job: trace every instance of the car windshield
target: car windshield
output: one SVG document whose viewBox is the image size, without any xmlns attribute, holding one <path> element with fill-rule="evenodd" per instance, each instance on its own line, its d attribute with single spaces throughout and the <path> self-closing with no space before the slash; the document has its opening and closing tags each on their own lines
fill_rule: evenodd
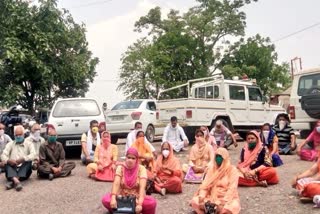
<svg viewBox="0 0 320 214">
<path fill-rule="evenodd" d="M 299 81 L 298 94 L 300 96 L 302 96 L 311 93 L 310 89 L 311 90 L 315 88 L 320 88 L 320 74 L 314 74 L 310 75 L 302 76 Z"/>
<path fill-rule="evenodd" d="M 54 109 L 53 114 L 54 117 L 79 117 L 92 116 L 96 116 L 100 115 L 100 110 L 96 101 L 92 100 L 88 100 L 83 99 L 79 100 L 62 100 L 57 103 Z"/>
<path fill-rule="evenodd" d="M 140 104 L 141 106 L 142 101 L 123 101 L 125 102 L 121 102 L 116 105 L 112 108 L 112 110 L 116 110 L 129 109 L 135 109 L 139 108 Z"/>
</svg>

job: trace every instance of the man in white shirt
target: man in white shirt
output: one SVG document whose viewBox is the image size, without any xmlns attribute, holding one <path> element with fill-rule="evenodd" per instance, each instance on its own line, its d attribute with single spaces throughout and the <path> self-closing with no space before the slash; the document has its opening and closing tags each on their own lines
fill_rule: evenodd
<svg viewBox="0 0 320 214">
<path fill-rule="evenodd" d="M 24 130 L 23 126 L 16 126 L 14 130 L 15 140 L 8 143 L 5 148 L 2 155 L 1 154 L 1 159 L 6 163 L 5 167 L 6 177 L 8 181 L 6 185 L 6 189 L 10 189 L 14 187 L 18 191 L 22 190 L 22 185 L 19 181 L 27 180 L 32 173 L 32 168 L 31 164 L 35 157 L 35 151 L 33 145 L 25 141 L 24 136 Z"/>
<path fill-rule="evenodd" d="M 162 142 L 164 143 L 166 142 L 172 145 L 173 149 L 175 152 L 179 152 L 182 150 L 187 150 L 183 147 L 187 147 L 189 143 L 188 140 L 187 136 L 186 136 L 184 131 L 183 128 L 178 125 L 177 121 L 177 117 L 173 116 L 170 120 L 171 122 L 172 123 L 168 124 L 164 131 Z"/>
<path fill-rule="evenodd" d="M 140 122 L 136 122 L 135 125 L 134 130 L 131 131 L 127 136 L 126 144 L 125 149 L 125 154 L 127 151 L 136 140 L 136 135 L 138 131 L 142 130 L 142 123 Z M 148 141 L 146 137 L 145 138 L 145 143 L 146 143 L 150 146 L 151 150 L 153 153 L 156 158 L 156 151 L 152 144 Z"/>
<path fill-rule="evenodd" d="M 81 162 L 85 165 L 86 165 L 93 162 L 94 158 L 94 152 L 97 145 L 100 145 L 99 125 L 98 121 L 94 120 L 93 120 L 91 121 L 90 122 L 90 128 L 87 133 L 83 133 L 81 139 L 82 149 L 81 158 Z"/>
<path fill-rule="evenodd" d="M 45 139 L 40 136 L 40 126 L 38 123 L 34 123 L 31 127 L 31 131 L 30 136 L 25 139 L 25 141 L 33 145 L 36 153 L 36 156 L 34 160 L 33 159 L 32 168 L 33 170 L 37 170 L 39 165 L 39 155 L 40 145 L 44 143 L 45 141 Z"/>
</svg>

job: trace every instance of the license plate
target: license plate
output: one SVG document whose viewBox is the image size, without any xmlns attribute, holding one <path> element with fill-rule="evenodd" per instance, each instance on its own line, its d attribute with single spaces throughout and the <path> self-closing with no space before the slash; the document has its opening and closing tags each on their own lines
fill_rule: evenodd
<svg viewBox="0 0 320 214">
<path fill-rule="evenodd" d="M 79 140 L 67 140 L 66 142 L 66 146 L 77 146 L 81 145 L 81 141 Z"/>
<path fill-rule="evenodd" d="M 113 116 L 112 119 L 113 121 L 117 121 L 122 120 L 125 118 L 122 116 Z"/>
</svg>

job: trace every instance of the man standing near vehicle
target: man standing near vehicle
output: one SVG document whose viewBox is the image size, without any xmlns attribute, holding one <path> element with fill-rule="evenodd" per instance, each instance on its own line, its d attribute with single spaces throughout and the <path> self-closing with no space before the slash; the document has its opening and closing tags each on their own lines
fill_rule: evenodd
<svg viewBox="0 0 320 214">
<path fill-rule="evenodd" d="M 65 177 L 71 174 L 71 172 L 75 167 L 76 166 L 74 162 L 65 162 L 65 152 L 62 144 L 61 143 L 56 141 L 57 139 L 57 134 L 55 129 L 49 129 L 48 134 L 48 139 L 45 143 L 41 144 L 39 153 L 40 159 L 40 164 L 38 169 L 38 173 L 39 177 L 46 178 L 50 180 L 54 178 L 61 177 Z"/>
<path fill-rule="evenodd" d="M 24 130 L 23 126 L 19 125 L 20 126 L 16 126 L 14 130 L 15 140 L 8 143 L 5 148 L 1 157 L 2 160 L 6 163 L 5 167 L 6 177 L 8 181 L 6 185 L 6 189 L 10 189 L 14 187 L 18 191 L 22 190 L 22 185 L 19 181 L 27 180 L 32 173 L 32 161 L 35 157 L 35 151 L 33 145 L 25 142 L 24 135 Z"/>
<path fill-rule="evenodd" d="M 179 152 L 182 150 L 187 150 L 187 149 L 183 147 L 187 147 L 189 143 L 188 140 L 187 136 L 186 136 L 184 131 L 183 128 L 178 125 L 176 116 L 172 116 L 170 120 L 171 122 L 172 123 L 168 124 L 164 131 L 162 142 L 164 143 L 166 142 L 172 145 L 173 149 L 175 152 Z M 182 141 L 181 139 L 182 137 Z"/>
<path fill-rule="evenodd" d="M 37 170 L 39 165 L 39 153 L 40 145 L 44 143 L 46 141 L 40 135 L 40 126 L 38 123 L 34 123 L 31 127 L 31 131 L 30 136 L 25 139 L 25 141 L 33 145 L 36 153 L 36 156 L 34 160 L 33 159 L 32 168 L 33 170 Z"/>
<path fill-rule="evenodd" d="M 9 135 L 5 134 L 5 125 L 2 123 L 0 123 L 0 173 L 3 172 L 4 172 L 4 168 L 5 164 L 4 161 L 1 160 L 1 156 L 5 148 L 6 144 L 12 141 L 12 140 Z"/>
<path fill-rule="evenodd" d="M 276 135 L 278 138 L 279 154 L 284 154 L 286 155 L 291 154 L 292 151 L 296 150 L 297 146 L 296 141 L 296 139 L 293 128 L 289 125 L 289 119 L 288 115 L 283 113 L 278 115 L 276 124 L 273 128 L 273 129 L 276 134 Z"/>
<path fill-rule="evenodd" d="M 131 131 L 127 136 L 125 151 L 125 154 L 127 151 L 136 140 L 136 135 L 138 131 L 142 130 L 142 123 L 138 121 L 138 122 L 135 123 L 134 130 Z M 155 149 L 152 144 L 148 141 L 146 137 L 145 138 L 145 143 L 147 143 L 149 145 L 154 156 L 157 157 L 157 154 Z"/>
<path fill-rule="evenodd" d="M 100 143 L 99 126 L 98 121 L 94 120 L 93 119 L 90 123 L 90 128 L 87 133 L 83 133 L 81 139 L 82 149 L 81 160 L 84 165 L 86 165 L 93 162 L 94 158 L 94 151 L 96 146 L 101 144 Z"/>
</svg>

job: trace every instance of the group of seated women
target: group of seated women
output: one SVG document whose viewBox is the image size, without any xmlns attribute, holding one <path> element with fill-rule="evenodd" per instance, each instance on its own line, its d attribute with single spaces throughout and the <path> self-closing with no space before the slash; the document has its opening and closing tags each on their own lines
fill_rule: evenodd
<svg viewBox="0 0 320 214">
<path fill-rule="evenodd" d="M 103 205 L 112 213 L 117 207 L 117 196 L 135 195 L 136 213 L 155 213 L 157 201 L 151 196 L 145 194 L 148 182 L 152 180 L 152 185 L 155 192 L 164 195 L 168 193 L 181 193 L 183 181 L 201 184 L 189 204 L 196 213 L 205 213 L 209 206 L 214 206 L 217 213 L 240 213 L 240 203 L 237 186 L 266 186 L 279 183 L 279 178 L 275 167 L 283 164 L 277 149 L 277 138 L 269 124 L 263 124 L 260 133 L 253 131 L 247 132 L 246 141 L 241 151 L 238 166 L 232 166 L 228 151 L 222 146 L 217 145 L 215 138 L 210 135 L 207 127 L 203 126 L 195 132 L 195 143 L 191 148 L 189 155 L 189 162 L 181 166 L 180 161 L 175 155 L 171 144 L 167 142 L 161 144 L 161 152 L 156 158 L 145 140 L 143 131 L 138 131 L 136 141 L 126 153 L 126 158 L 124 162 L 117 162 L 118 151 L 116 146 L 110 143 L 110 134 L 106 132 L 102 134 L 102 144 L 95 149 L 95 161 L 87 166 L 89 176 L 96 179 L 106 181 L 113 181 L 112 191 L 104 196 L 102 200 Z M 310 198 L 320 193 L 320 160 L 311 169 L 295 177 L 291 185 L 298 189 L 302 197 Z M 313 140 L 318 138 L 318 132 L 312 134 Z"/>
</svg>

